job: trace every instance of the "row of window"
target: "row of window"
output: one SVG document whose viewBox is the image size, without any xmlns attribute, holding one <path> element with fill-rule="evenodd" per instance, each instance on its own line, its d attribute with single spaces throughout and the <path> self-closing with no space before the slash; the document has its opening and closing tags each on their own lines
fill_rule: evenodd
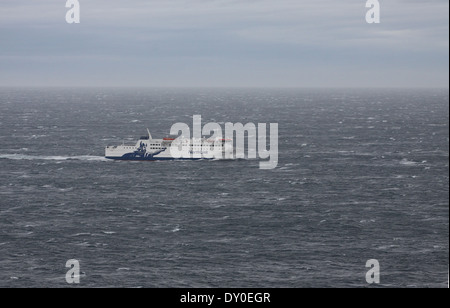
<svg viewBox="0 0 450 308">
<path fill-rule="evenodd" d="M 129 146 L 125 146 L 124 149 L 133 150 L 137 149 L 136 148 L 136 147 Z M 161 149 L 161 147 L 150 147 L 147 149 Z"/>
<path fill-rule="evenodd" d="M 215 147 L 223 147 L 220 145 L 194 145 L 189 147 L 198 148 L 205 148 L 210 147 L 212 150 Z M 160 149 L 162 148 L 158 145 L 152 145 L 147 149 Z M 130 146 L 125 146 L 124 149 L 132 150 L 136 149 L 136 147 Z M 183 145 L 184 147 L 187 145 Z"/>
</svg>

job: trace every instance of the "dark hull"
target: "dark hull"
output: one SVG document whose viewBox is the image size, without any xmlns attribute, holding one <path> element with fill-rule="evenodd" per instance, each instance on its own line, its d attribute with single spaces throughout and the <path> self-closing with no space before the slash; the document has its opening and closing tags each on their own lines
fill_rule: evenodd
<svg viewBox="0 0 450 308">
<path fill-rule="evenodd" d="M 129 157 L 123 156 L 125 157 L 104 157 L 107 159 L 125 161 L 164 161 L 183 160 L 209 160 L 211 159 L 203 158 L 178 158 L 158 157 Z"/>
</svg>

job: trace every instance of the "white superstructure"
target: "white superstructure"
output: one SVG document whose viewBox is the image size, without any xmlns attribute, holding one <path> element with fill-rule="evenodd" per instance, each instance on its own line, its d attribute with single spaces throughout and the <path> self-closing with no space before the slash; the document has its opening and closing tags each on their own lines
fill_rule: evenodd
<svg viewBox="0 0 450 308">
<path fill-rule="evenodd" d="M 148 129 L 148 136 L 143 137 L 134 145 L 129 145 L 107 146 L 105 149 L 105 157 L 109 159 L 122 160 L 163 160 L 186 159 L 196 160 L 201 159 L 228 159 L 233 157 L 233 142 L 229 139 L 211 139 L 205 138 L 197 139 L 180 137 L 176 138 L 153 139 Z"/>
</svg>

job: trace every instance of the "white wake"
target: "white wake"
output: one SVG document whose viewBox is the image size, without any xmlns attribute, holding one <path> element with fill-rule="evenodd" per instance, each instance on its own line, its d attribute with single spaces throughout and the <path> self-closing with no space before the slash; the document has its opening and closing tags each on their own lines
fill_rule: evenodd
<svg viewBox="0 0 450 308">
<path fill-rule="evenodd" d="M 64 161 L 70 160 L 91 161 L 110 161 L 105 158 L 106 157 L 100 156 L 83 155 L 79 156 L 42 156 L 34 155 L 14 154 L 0 154 L 0 159 L 21 160 L 41 160 Z"/>
</svg>

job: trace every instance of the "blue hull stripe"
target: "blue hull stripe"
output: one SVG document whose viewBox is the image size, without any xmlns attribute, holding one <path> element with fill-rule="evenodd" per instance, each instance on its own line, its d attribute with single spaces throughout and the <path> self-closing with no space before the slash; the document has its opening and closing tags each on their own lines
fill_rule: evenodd
<svg viewBox="0 0 450 308">
<path fill-rule="evenodd" d="M 132 161 L 158 161 L 162 160 L 166 161 L 173 160 L 212 160 L 209 158 L 179 158 L 159 157 L 128 157 L 122 156 L 124 157 L 106 157 L 104 158 L 113 160 Z"/>
</svg>

